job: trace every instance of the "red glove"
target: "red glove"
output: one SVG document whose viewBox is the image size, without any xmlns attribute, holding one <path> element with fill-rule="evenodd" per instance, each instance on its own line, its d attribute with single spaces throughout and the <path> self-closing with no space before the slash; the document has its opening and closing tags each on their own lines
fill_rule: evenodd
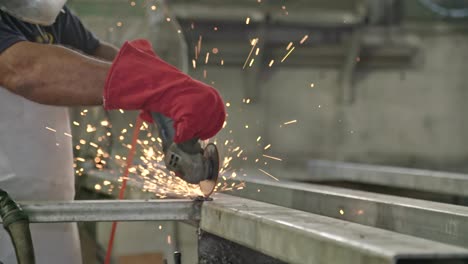
<svg viewBox="0 0 468 264">
<path fill-rule="evenodd" d="M 149 112 L 155 112 L 163 114 L 173 120 L 176 133 L 174 140 L 177 144 L 194 138 L 205 139 L 213 137 L 222 128 L 226 114 L 223 100 L 215 89 L 201 82 L 197 81 L 160 59 L 152 50 L 151 44 L 145 40 L 135 40 L 124 44 L 114 61 L 108 74 L 104 90 L 104 108 L 108 110 L 116 109 L 135 110 L 143 110 L 141 117 L 146 121 L 153 122 Z"/>
</svg>

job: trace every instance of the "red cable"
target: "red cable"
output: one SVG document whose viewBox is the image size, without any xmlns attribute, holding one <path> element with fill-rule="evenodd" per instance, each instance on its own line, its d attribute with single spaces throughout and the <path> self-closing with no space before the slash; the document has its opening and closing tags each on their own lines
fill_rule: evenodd
<svg viewBox="0 0 468 264">
<path fill-rule="evenodd" d="M 126 167 L 123 176 L 122 186 L 120 190 L 118 198 L 119 200 L 123 199 L 127 183 L 128 176 L 129 170 L 133 164 L 133 159 L 135 154 L 136 146 L 142 121 L 140 117 L 138 117 L 135 123 L 131 147 L 127 155 Z M 110 264 L 111 257 L 112 253 L 114 239 L 117 226 L 117 222 L 113 221 L 112 227 L 105 260 L 104 264 Z"/>
</svg>

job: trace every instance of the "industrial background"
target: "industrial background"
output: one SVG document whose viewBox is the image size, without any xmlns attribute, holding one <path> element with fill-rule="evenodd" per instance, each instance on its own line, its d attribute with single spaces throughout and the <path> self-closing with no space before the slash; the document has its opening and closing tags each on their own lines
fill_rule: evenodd
<svg viewBox="0 0 468 264">
<path fill-rule="evenodd" d="M 127 40 L 145 38 L 151 41 L 159 56 L 198 79 L 214 86 L 225 99 L 228 115 L 224 129 L 213 140 L 218 145 L 223 162 L 222 185 L 212 201 L 203 202 L 201 216 L 181 218 L 182 222 L 171 221 L 119 223 L 113 253 L 113 263 L 178 263 L 176 251 L 181 253 L 183 263 L 468 263 L 468 199 L 468 118 L 468 80 L 465 75 L 468 63 L 468 0 L 421 0 L 417 1 L 381 0 L 235 0 L 133 0 L 70 0 L 68 5 L 100 39 L 120 46 Z M 117 197 L 123 165 L 137 113 L 118 111 L 106 113 L 100 107 L 71 109 L 77 175 L 78 199 L 108 199 Z M 110 222 L 80 224 L 85 263 L 102 263 L 111 228 Z M 182 190 L 171 196 L 171 189 L 164 195 L 147 185 L 144 171 L 136 166 L 126 194 L 127 199 L 179 198 Z"/>
</svg>

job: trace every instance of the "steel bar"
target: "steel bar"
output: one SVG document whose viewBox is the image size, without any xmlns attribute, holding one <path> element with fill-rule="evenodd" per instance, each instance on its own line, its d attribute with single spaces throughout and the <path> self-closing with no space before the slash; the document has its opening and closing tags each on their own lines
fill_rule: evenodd
<svg viewBox="0 0 468 264">
<path fill-rule="evenodd" d="M 468 175 L 464 174 L 405 168 L 357 164 L 350 163 L 319 160 L 312 160 L 308 162 L 309 178 L 306 180 L 323 181 L 337 181 L 335 180 L 379 185 L 383 186 L 410 189 L 451 195 L 468 196 Z"/>
<path fill-rule="evenodd" d="M 277 182 L 267 180 L 247 179 L 244 189 L 235 191 L 229 194 L 246 198 L 274 204 L 312 213 L 344 220 L 369 226 L 390 230 L 396 232 L 460 246 L 468 247 L 468 222 L 468 207 L 459 206 L 401 197 L 373 193 L 319 185 L 283 181 Z"/>
<path fill-rule="evenodd" d="M 221 194 L 217 194 L 212 202 L 204 203 L 202 207 L 200 227 L 205 231 L 248 247 L 288 263 L 364 263 L 369 264 L 380 263 L 427 263 L 424 261 L 433 261 L 429 263 L 468 263 L 468 250 L 462 248 L 400 234 L 305 212 L 251 200 Z"/>
<path fill-rule="evenodd" d="M 116 221 L 159 221 L 161 220 L 192 221 L 200 219 L 200 214 L 201 202 L 189 200 L 123 200 L 119 201 L 111 200 L 56 202 L 49 201 L 45 202 L 19 202 L 20 205 L 27 214 L 31 223 L 77 222 L 93 222 Z"/>
</svg>

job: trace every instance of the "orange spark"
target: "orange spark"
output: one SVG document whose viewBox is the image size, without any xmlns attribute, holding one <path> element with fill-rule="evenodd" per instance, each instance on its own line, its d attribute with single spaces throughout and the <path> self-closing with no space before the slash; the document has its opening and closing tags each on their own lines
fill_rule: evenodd
<svg viewBox="0 0 468 264">
<path fill-rule="evenodd" d="M 263 154 L 262 156 L 268 158 L 280 161 L 282 161 L 282 159 L 277 157 L 267 155 Z"/>
<path fill-rule="evenodd" d="M 292 121 L 288 121 L 283 124 L 285 125 L 289 125 L 290 124 L 297 123 L 297 120 L 290 120 Z"/>
<path fill-rule="evenodd" d="M 52 131 L 52 132 L 56 132 L 56 130 L 49 127 L 45 127 L 46 129 Z"/>
<path fill-rule="evenodd" d="M 278 181 L 280 180 L 269 173 L 261 169 L 257 169 L 259 170 L 268 176 L 272 178 L 277 181 Z"/>
<path fill-rule="evenodd" d="M 284 62 L 287 58 L 292 52 L 293 50 L 294 52 L 295 47 L 292 47 L 292 48 L 285 56 L 281 61 L 282 62 Z"/>
</svg>

